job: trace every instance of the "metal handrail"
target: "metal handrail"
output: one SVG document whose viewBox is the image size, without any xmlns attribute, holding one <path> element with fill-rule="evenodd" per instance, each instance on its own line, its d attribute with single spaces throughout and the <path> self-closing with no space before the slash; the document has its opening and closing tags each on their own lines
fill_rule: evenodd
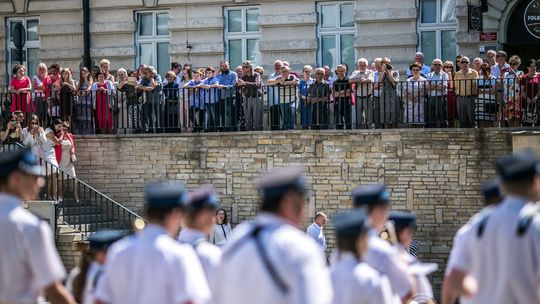
<svg viewBox="0 0 540 304">
<path fill-rule="evenodd" d="M 49 162 L 40 156 L 36 155 L 42 164 L 46 164 L 46 166 L 50 166 L 51 170 L 45 170 L 49 172 L 54 170 L 62 175 L 61 180 L 71 180 L 79 185 L 77 189 L 73 189 L 74 194 L 79 195 L 79 192 L 84 192 L 91 202 L 98 204 L 100 206 L 82 205 L 79 206 L 75 205 L 67 206 L 62 204 L 64 198 L 57 199 L 60 203 L 55 208 L 65 210 L 71 207 L 80 207 L 93 208 L 96 213 L 105 211 L 106 215 L 112 217 L 113 222 L 124 223 L 130 222 L 131 226 L 126 227 L 128 231 L 133 231 L 133 220 L 138 220 L 146 221 L 142 217 L 127 208 L 78 178 Z M 96 224 L 97 215 L 92 216 L 87 214 L 77 213 L 69 215 L 63 214 L 64 220 L 60 220 L 60 212 L 57 212 L 57 222 L 62 222 L 66 224 L 71 228 L 76 230 L 85 235 L 94 232 L 98 229 L 85 229 L 83 225 L 89 225 Z M 75 217 L 81 217 L 89 222 L 76 224 L 64 219 L 70 216 Z M 4 149 L 19 149 L 25 147 L 21 144 L 16 142 L 11 145 L 3 145 Z M 53 190 L 52 193 L 48 193 L 48 185 L 44 193 L 54 196 L 57 189 Z M 103 202 L 108 202 L 109 205 L 103 204 Z M 56 182 L 60 179 L 57 175 Z M 100 219 L 108 219 L 105 216 Z M 110 227 L 100 227 L 103 228 L 112 228 Z M 62 187 L 62 195 L 64 191 Z M 124 213 L 121 215 L 116 213 Z M 57 197 L 60 194 L 56 193 Z M 48 183 L 52 181 L 47 180 Z M 86 189 L 83 191 L 79 190 Z M 93 219 L 93 224 L 91 219 Z"/>
</svg>

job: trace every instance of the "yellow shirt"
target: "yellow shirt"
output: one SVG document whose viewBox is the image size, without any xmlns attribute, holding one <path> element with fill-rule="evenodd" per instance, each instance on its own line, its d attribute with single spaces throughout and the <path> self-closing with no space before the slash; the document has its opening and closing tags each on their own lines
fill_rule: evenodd
<svg viewBox="0 0 540 304">
<path fill-rule="evenodd" d="M 463 70 L 458 71 L 455 75 L 454 81 L 455 83 L 455 91 L 458 96 L 466 96 L 477 95 L 477 81 L 479 77 L 477 71 L 469 68 L 468 72 L 464 75 Z"/>
</svg>

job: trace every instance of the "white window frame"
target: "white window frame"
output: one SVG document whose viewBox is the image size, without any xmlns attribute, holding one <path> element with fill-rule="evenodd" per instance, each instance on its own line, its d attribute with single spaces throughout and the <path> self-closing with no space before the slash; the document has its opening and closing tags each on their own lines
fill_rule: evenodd
<svg viewBox="0 0 540 304">
<path fill-rule="evenodd" d="M 435 58 L 442 58 L 442 31 L 455 31 L 457 34 L 457 17 L 455 17 L 455 20 L 450 22 L 441 22 L 442 2 L 441 0 L 436 0 L 436 23 L 422 23 L 422 4 L 423 0 L 420 0 L 418 18 L 417 25 L 418 43 L 417 50 L 423 52 L 422 47 L 422 32 L 435 32 L 436 38 L 436 43 Z M 456 54 L 458 53 L 457 46 L 457 41 L 456 44 Z"/>
<path fill-rule="evenodd" d="M 138 69 L 138 66 L 142 63 L 147 65 L 151 65 L 158 69 L 157 46 L 158 43 L 169 43 L 169 47 L 170 49 L 171 38 L 170 27 L 169 30 L 168 35 L 157 35 L 157 14 L 165 13 L 170 16 L 170 12 L 167 10 L 155 10 L 151 11 L 135 11 L 135 44 L 136 52 L 135 69 Z M 151 36 L 139 36 L 139 16 L 143 14 L 152 14 L 153 31 Z M 140 62 L 140 44 L 152 44 L 152 48 L 154 53 L 151 63 L 145 62 Z M 171 61 L 170 56 L 170 51 L 168 52 L 169 58 L 169 62 Z M 167 67 L 167 71 L 168 69 L 171 67 Z"/>
<path fill-rule="evenodd" d="M 225 58 L 229 61 L 230 50 L 229 45 L 230 40 L 242 40 L 242 61 L 248 60 L 247 47 L 247 40 L 258 39 L 260 43 L 261 36 L 260 23 L 259 24 L 259 31 L 247 31 L 247 11 L 251 9 L 257 9 L 259 12 L 259 19 L 260 17 L 260 6 L 236 6 L 234 7 L 225 7 L 223 15 L 224 15 L 224 32 L 225 54 Z M 242 26 L 242 32 L 229 32 L 229 24 L 228 19 L 229 11 L 236 11 L 241 10 Z M 259 55 L 254 62 L 252 62 L 254 66 L 261 64 L 261 56 L 260 49 L 256 51 Z M 236 67 L 232 67 L 233 69 Z"/>
<path fill-rule="evenodd" d="M 356 37 L 356 24 L 353 19 L 353 27 L 341 27 L 340 20 L 341 22 L 340 10 L 340 6 L 344 4 L 352 4 L 355 11 L 356 9 L 356 5 L 354 1 L 333 1 L 331 2 L 317 2 L 317 6 L 316 10 L 317 14 L 317 37 L 318 43 L 317 62 L 321 67 L 323 63 L 322 36 L 330 36 L 334 35 L 335 37 L 337 53 L 334 60 L 333 66 L 329 67 L 334 70 L 336 66 L 343 63 L 341 56 L 342 53 L 341 48 L 341 35 L 352 35 Z M 336 28 L 322 28 L 322 15 L 321 6 L 332 5 L 335 7 L 336 21 Z M 353 44 L 355 55 L 355 60 L 357 57 L 357 51 Z M 348 69 L 353 70 L 356 68 L 353 66 Z"/>
<path fill-rule="evenodd" d="M 40 20 L 38 16 L 33 16 L 29 17 L 7 17 L 6 20 L 6 36 L 5 34 L 7 47 L 6 49 L 7 55 L 6 53 L 7 63 L 6 61 L 7 75 L 11 75 L 6 79 L 10 80 L 12 73 L 11 69 L 14 64 L 19 64 L 19 62 L 13 62 L 11 54 L 11 50 L 16 48 L 12 40 L 11 34 L 12 30 L 11 27 L 11 23 L 19 21 L 22 22 L 26 30 L 26 35 L 27 40 L 23 48 L 26 55 L 23 64 L 27 69 L 26 73 L 31 79 L 31 75 L 35 75 L 37 66 L 32 67 L 28 66 L 28 58 L 27 49 L 38 49 L 38 64 L 39 62 L 40 36 L 38 32 L 38 40 L 34 40 L 28 41 L 27 26 L 28 21 L 32 21 L 36 20 L 38 23 L 38 28 Z"/>
</svg>

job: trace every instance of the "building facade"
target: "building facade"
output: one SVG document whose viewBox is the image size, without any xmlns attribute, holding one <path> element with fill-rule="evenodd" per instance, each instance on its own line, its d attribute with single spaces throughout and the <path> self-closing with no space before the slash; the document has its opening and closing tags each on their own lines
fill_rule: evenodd
<svg viewBox="0 0 540 304">
<path fill-rule="evenodd" d="M 535 19 L 535 8 L 540 9 L 539 0 L 346 0 L 334 1 L 292 0 L 117 0 L 0 0 L 0 14 L 4 22 L 0 24 L 0 42 L 6 46 L 0 53 L 1 82 L 6 83 L 12 65 L 21 62 L 29 67 L 28 74 L 33 75 L 38 62 L 55 63 L 76 69 L 83 64 L 85 48 L 93 64 L 106 57 L 111 61 L 113 70 L 120 67 L 135 68 L 141 63 L 153 64 L 162 75 L 170 66 L 171 62 L 189 62 L 196 66 L 216 65 L 221 59 L 228 59 L 233 67 L 248 59 L 271 70 L 274 59 L 287 59 L 295 70 L 306 64 L 335 66 L 341 62 L 353 66 L 357 58 L 391 57 L 394 65 L 403 71 L 413 59 L 415 51 L 424 51 L 427 62 L 436 57 L 451 60 L 459 53 L 474 57 L 490 49 L 505 49 L 526 57 L 540 54 L 540 28 L 536 35 L 534 21 L 526 28 L 527 18 Z M 479 31 L 468 31 L 468 2 L 486 5 L 487 11 L 482 14 L 484 35 Z M 16 23 L 24 25 L 26 41 L 22 49 L 16 46 Z M 88 1 L 88 19 L 84 18 L 86 1 Z M 529 15 L 524 18 L 525 9 Z"/>
</svg>

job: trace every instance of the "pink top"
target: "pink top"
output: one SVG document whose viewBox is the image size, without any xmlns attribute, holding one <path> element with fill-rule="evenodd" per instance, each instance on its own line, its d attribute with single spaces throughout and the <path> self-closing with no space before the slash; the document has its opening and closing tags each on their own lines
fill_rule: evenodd
<svg viewBox="0 0 540 304">
<path fill-rule="evenodd" d="M 25 113 L 35 112 L 35 108 L 33 104 L 31 104 L 30 92 L 23 92 L 18 94 L 12 92 L 12 99 L 11 112 L 19 110 Z M 25 76 L 20 80 L 15 77 L 12 78 L 10 82 L 10 88 L 18 90 L 28 88 L 30 87 L 30 79 L 26 76 Z"/>
</svg>

